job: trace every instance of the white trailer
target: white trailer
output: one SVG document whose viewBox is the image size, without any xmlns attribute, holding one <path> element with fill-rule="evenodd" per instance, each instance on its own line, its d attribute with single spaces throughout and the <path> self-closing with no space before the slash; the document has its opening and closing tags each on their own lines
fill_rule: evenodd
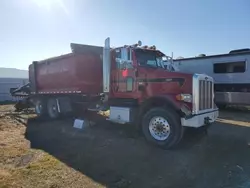
<svg viewBox="0 0 250 188">
<path fill-rule="evenodd" d="M 215 102 L 220 105 L 230 104 L 231 105 L 250 105 L 250 70 L 249 66 L 250 58 L 250 49 L 243 49 L 231 51 L 227 54 L 223 54 L 207 56 L 204 55 L 190 58 L 176 59 L 173 61 L 174 65 L 178 67 L 179 71 L 186 72 L 199 73 L 203 73 L 208 75 L 214 78 L 215 83 L 214 87 L 215 93 Z"/>
</svg>

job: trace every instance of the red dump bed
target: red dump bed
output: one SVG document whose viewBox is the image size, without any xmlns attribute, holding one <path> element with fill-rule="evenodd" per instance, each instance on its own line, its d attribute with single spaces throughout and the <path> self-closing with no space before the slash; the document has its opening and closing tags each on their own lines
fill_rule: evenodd
<svg viewBox="0 0 250 188">
<path fill-rule="evenodd" d="M 29 66 L 29 75 L 32 88 L 33 92 L 45 94 L 50 93 L 79 93 L 92 95 L 97 94 L 102 92 L 102 65 L 101 52 L 99 49 L 98 53 L 91 51 L 86 51 L 79 53 L 72 53 L 65 55 L 45 60 L 38 62 L 33 62 L 33 64 Z"/>
</svg>

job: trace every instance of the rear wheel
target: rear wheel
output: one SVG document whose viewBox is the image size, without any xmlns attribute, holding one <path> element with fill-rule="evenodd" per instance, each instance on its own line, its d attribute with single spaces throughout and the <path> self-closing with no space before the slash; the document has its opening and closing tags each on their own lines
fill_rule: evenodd
<svg viewBox="0 0 250 188">
<path fill-rule="evenodd" d="M 41 100 L 37 100 L 35 104 L 35 111 L 38 117 L 45 117 L 47 115 L 46 102 L 45 100 L 39 99 Z"/>
<path fill-rule="evenodd" d="M 143 118 L 142 125 L 143 132 L 146 139 L 148 141 L 165 149 L 169 149 L 172 148 L 177 145 L 180 141 L 183 135 L 183 128 L 180 122 L 180 118 L 176 112 L 170 109 L 158 108 L 153 108 L 146 113 Z"/>
<path fill-rule="evenodd" d="M 59 116 L 59 112 L 57 102 L 57 100 L 52 98 L 48 100 L 47 104 L 47 108 L 48 114 L 51 119 L 57 119 Z"/>
</svg>

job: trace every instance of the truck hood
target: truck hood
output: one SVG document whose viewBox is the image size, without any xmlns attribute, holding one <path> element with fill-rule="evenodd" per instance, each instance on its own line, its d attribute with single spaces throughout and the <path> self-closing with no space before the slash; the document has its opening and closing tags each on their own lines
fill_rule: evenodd
<svg viewBox="0 0 250 188">
<path fill-rule="evenodd" d="M 162 83 L 162 89 L 165 90 L 172 91 L 175 93 L 181 92 L 182 93 L 192 93 L 192 82 L 193 74 L 189 73 L 179 72 L 170 72 L 166 70 L 160 69 L 155 69 L 147 72 L 147 78 L 145 78 L 149 81 L 147 82 Z M 163 89 L 163 88 L 167 88 L 165 89 Z"/>
<path fill-rule="evenodd" d="M 156 69 L 151 71 L 150 72 L 150 78 L 151 76 L 155 77 L 168 78 L 177 78 L 192 79 L 193 75 L 194 75 L 193 73 L 189 73 L 178 71 L 172 72 L 162 69 Z"/>
</svg>

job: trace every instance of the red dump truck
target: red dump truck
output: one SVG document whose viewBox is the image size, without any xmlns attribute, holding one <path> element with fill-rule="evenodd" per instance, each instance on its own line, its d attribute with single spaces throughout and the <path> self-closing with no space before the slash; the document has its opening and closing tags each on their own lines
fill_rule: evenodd
<svg viewBox="0 0 250 188">
<path fill-rule="evenodd" d="M 218 116 L 218 110 L 214 103 L 214 88 L 213 79 L 207 75 L 197 74 L 190 74 L 179 72 L 172 72 L 164 68 L 164 62 L 168 58 L 154 46 L 141 46 L 140 43 L 133 45 L 127 45 L 116 48 L 110 48 L 110 39 L 106 38 L 104 47 L 75 44 L 71 44 L 72 53 L 40 61 L 34 61 L 29 67 L 29 97 L 34 105 L 38 116 L 46 116 L 53 119 L 57 118 L 62 114 L 72 111 L 76 105 L 81 106 L 83 110 L 90 110 L 95 111 L 106 110 L 110 110 L 109 121 L 125 124 L 132 124 L 141 130 L 148 141 L 165 148 L 171 148 L 177 145 L 182 138 L 185 127 L 193 127 L 198 128 L 213 123 Z"/>
</svg>

